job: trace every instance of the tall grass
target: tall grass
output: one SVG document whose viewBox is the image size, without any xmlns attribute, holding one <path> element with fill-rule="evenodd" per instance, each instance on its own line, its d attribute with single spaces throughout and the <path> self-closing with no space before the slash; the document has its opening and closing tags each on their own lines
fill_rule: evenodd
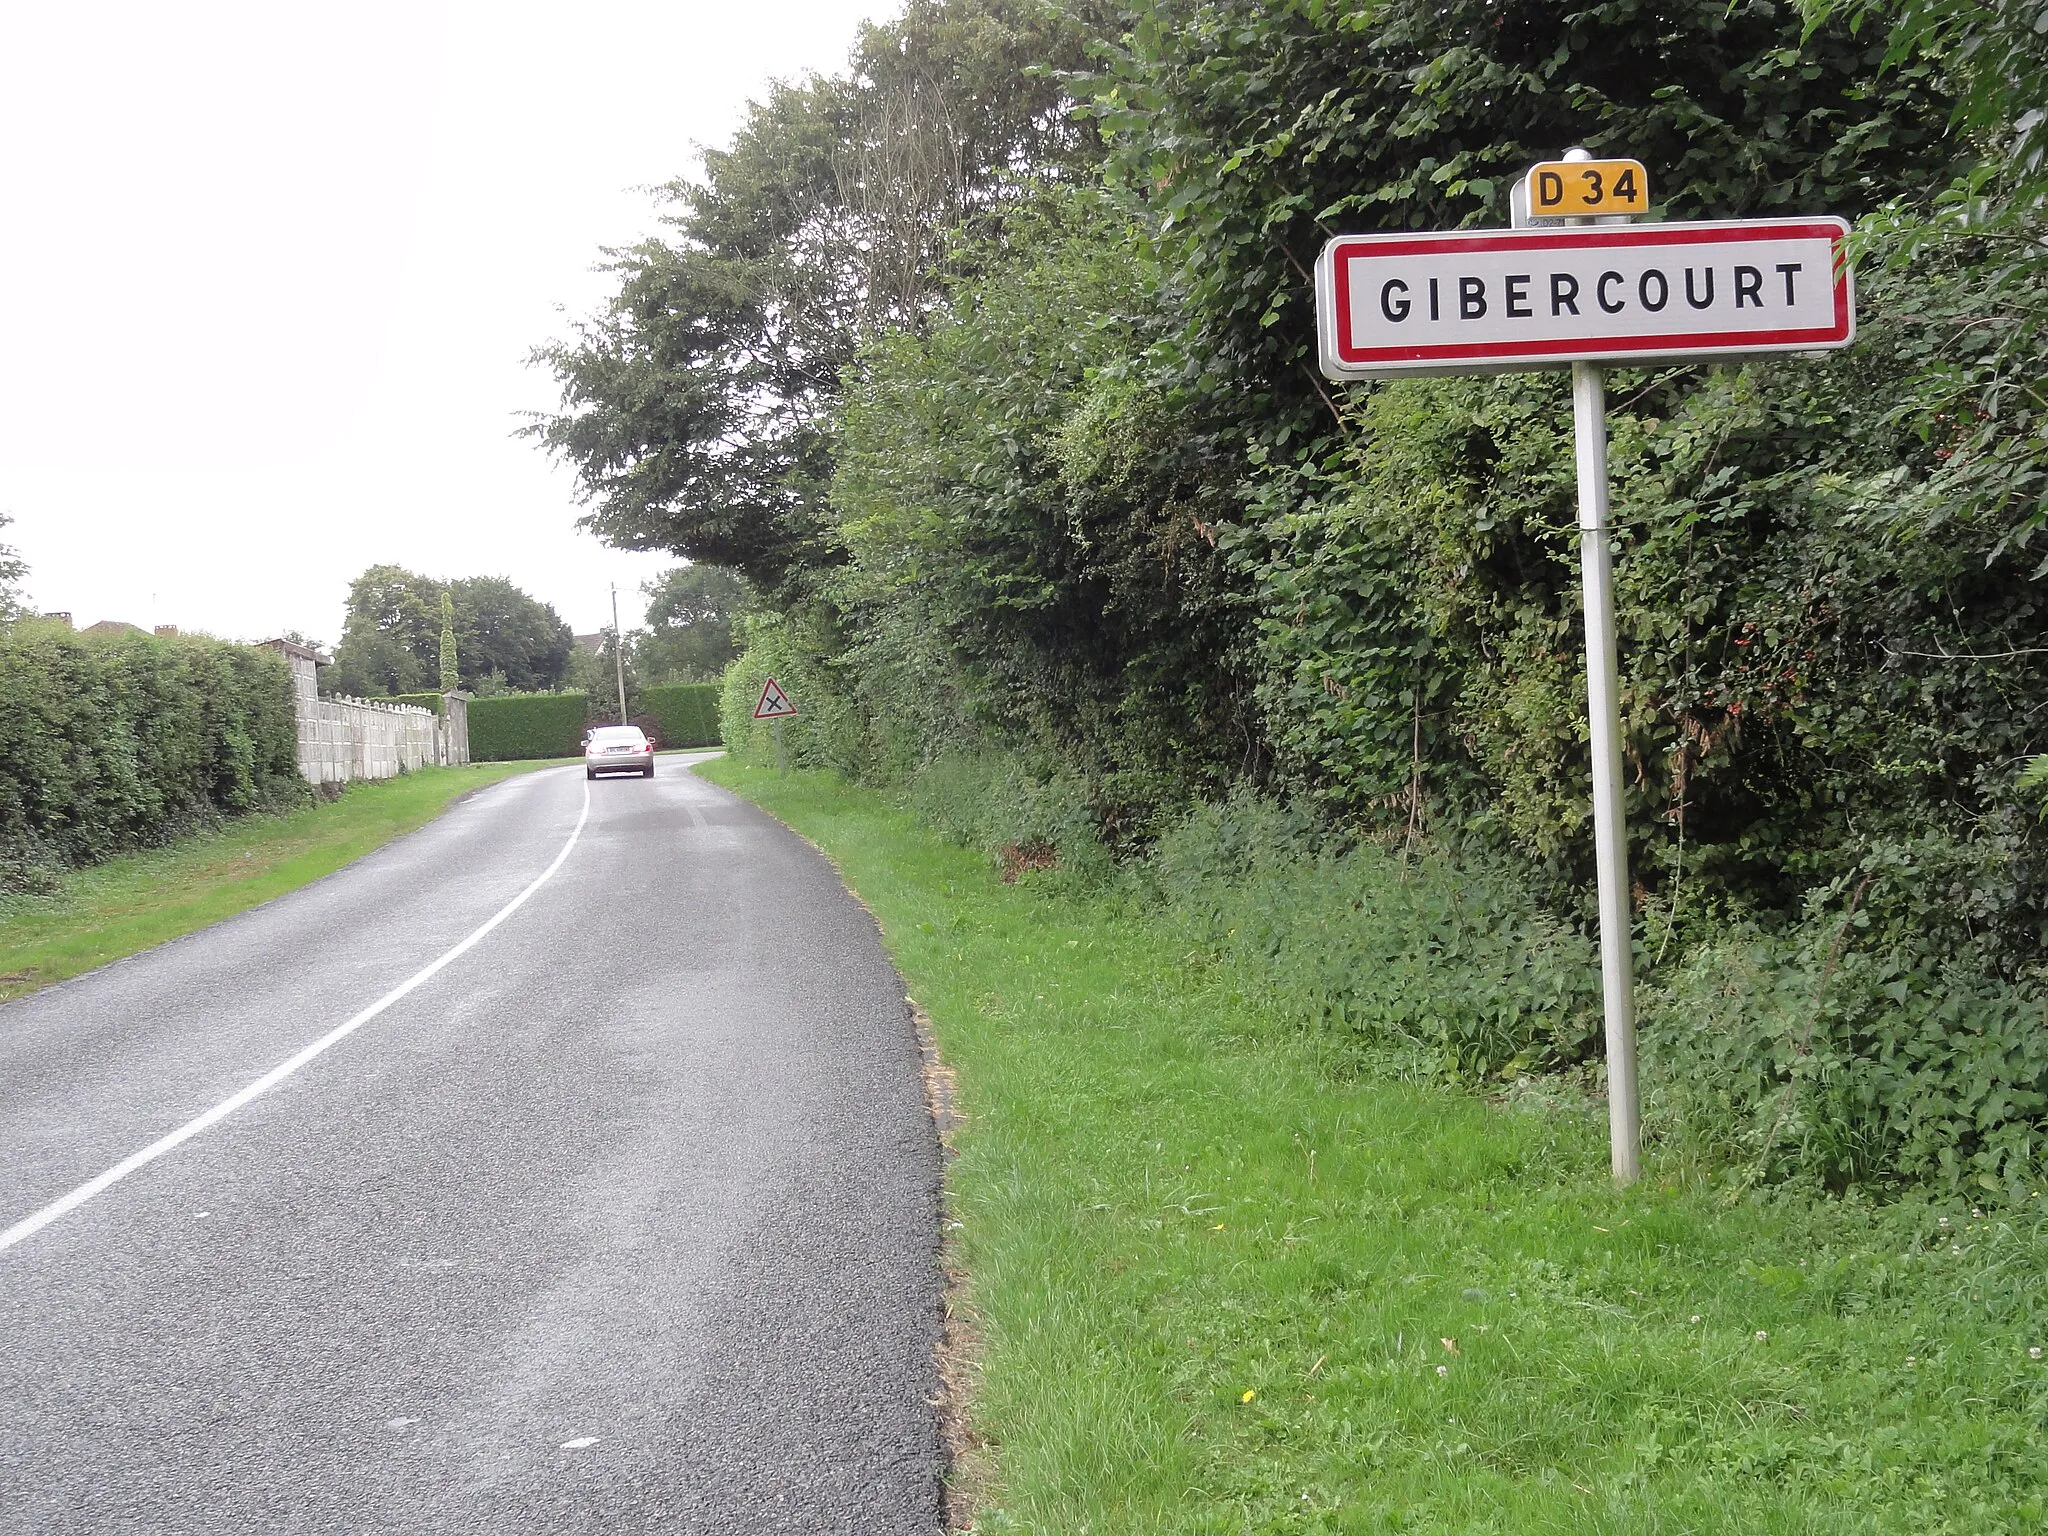
<svg viewBox="0 0 2048 1536">
<path fill-rule="evenodd" d="M 1598 1092 L 1601 1085 L 1598 952 L 1581 924 L 1547 906 L 1522 871 L 1474 852 L 1345 836 L 1324 821 L 1253 793 L 1192 809 L 1161 832 L 1144 856 L 1115 862 L 1102 845 L 1082 785 L 994 755 L 941 757 L 910 778 L 902 798 L 926 824 L 1011 873 L 1052 866 L 1036 879 L 1126 902 L 1164 932 L 1255 980 L 1272 1015 L 1314 1036 L 1332 1062 L 1403 1057 L 1405 1070 L 1484 1090 Z M 1804 921 L 1770 930 L 1734 919 L 1696 923 L 1679 944 L 1638 942 L 1638 1003 L 1649 1136 L 1738 1184 L 1769 1182 L 1893 1194 L 1917 1186 L 2007 1204 L 2027 1198 L 2048 1159 L 2048 988 L 2037 975 L 2002 976 L 1867 921 L 1846 881 L 1813 897 Z"/>
</svg>

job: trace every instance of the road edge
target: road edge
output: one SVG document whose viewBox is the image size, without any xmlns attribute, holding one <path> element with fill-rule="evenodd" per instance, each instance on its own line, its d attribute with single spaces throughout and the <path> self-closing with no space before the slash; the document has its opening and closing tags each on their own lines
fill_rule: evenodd
<svg viewBox="0 0 2048 1536">
<path fill-rule="evenodd" d="M 956 1073 L 942 1056 L 934 1024 L 906 986 L 903 1005 L 918 1047 L 923 1094 L 939 1152 L 935 1254 L 941 1285 L 941 1317 L 933 1354 L 939 1390 L 931 1405 L 936 1413 L 943 1464 L 940 1485 L 942 1523 L 947 1532 L 969 1532 L 995 1481 L 992 1452 L 972 1428 L 971 1411 L 982 1369 L 982 1332 L 972 1303 L 971 1285 L 954 1233 L 960 1230 L 955 1191 L 946 1169 L 958 1154 L 959 1135 L 967 1120 Z M 702 777 L 699 781 L 752 807 L 815 851 L 872 923 L 885 955 L 889 955 L 883 924 L 868 901 L 848 879 L 839 861 L 824 847 L 759 802 L 726 785 Z M 889 962 L 902 978 L 892 954 Z"/>
</svg>

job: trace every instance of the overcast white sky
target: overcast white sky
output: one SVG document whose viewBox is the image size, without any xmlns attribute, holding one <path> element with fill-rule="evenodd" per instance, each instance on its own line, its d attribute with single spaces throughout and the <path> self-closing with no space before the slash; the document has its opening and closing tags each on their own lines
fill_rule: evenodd
<svg viewBox="0 0 2048 1536">
<path fill-rule="evenodd" d="M 554 405 L 553 380 L 523 357 L 602 298 L 599 247 L 627 243 L 656 227 L 646 187 L 694 168 L 693 145 L 724 143 L 765 81 L 840 67 L 862 18 L 893 14 L 894 0 L 778 0 L 771 5 L 662 0 L 352 0 L 348 5 L 259 0 L 0 0 L 0 497 L 36 608 L 255 639 L 293 628 L 331 644 L 338 637 L 347 582 L 370 563 L 393 562 L 437 576 L 508 575 L 586 633 L 609 621 L 608 584 L 617 580 L 628 625 L 640 619 L 639 584 L 673 561 L 611 551 L 574 529 L 573 479 L 513 432 L 522 411 Z"/>
</svg>

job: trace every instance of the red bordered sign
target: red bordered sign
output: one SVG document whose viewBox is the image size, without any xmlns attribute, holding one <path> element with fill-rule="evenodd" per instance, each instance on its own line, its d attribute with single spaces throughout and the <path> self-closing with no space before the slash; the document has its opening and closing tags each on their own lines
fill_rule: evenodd
<svg viewBox="0 0 2048 1536">
<path fill-rule="evenodd" d="M 797 706 L 776 681 L 771 677 L 765 681 L 760 698 L 753 712 L 753 718 L 770 720 L 793 717 L 799 713 Z"/>
<path fill-rule="evenodd" d="M 1855 334 L 1853 278 L 1843 250 L 1849 226 L 1837 217 L 1348 236 L 1329 241 L 1315 271 L 1321 368 L 1332 378 L 1538 369 L 1578 361 L 1652 361 L 1827 350 L 1849 346 Z"/>
</svg>

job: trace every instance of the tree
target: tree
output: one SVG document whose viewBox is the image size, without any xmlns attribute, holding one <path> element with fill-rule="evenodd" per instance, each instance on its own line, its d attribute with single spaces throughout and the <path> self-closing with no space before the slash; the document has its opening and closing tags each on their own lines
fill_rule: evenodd
<svg viewBox="0 0 2048 1536">
<path fill-rule="evenodd" d="M 28 572 L 28 565 L 10 545 L 0 544 L 0 624 L 25 616 L 26 610 L 21 584 Z M 0 513 L 0 530 L 14 521 L 7 513 Z"/>
<path fill-rule="evenodd" d="M 1834 22 L 1805 35 L 1797 8 L 1770 0 L 1421 0 L 1276 6 L 1257 0 L 1144 6 L 1123 45 L 1109 51 L 1094 101 L 1119 179 L 1145 201 L 1160 249 L 1185 297 L 1175 362 L 1189 385 L 1229 403 L 1214 451 L 1235 456 L 1247 436 L 1291 458 L 1319 458 L 1341 434 L 1334 390 L 1316 374 L 1310 273 L 1323 242 L 1335 233 L 1506 224 L 1510 184 L 1530 164 L 1576 144 L 1645 161 L 1658 205 L 1672 218 L 1741 217 L 1808 212 L 1860 214 L 1897 192 L 1940 185 L 1956 162 L 1958 147 L 1941 142 L 1949 102 L 1925 68 L 1879 78 L 1885 44 Z"/>
<path fill-rule="evenodd" d="M 556 612 L 503 578 L 479 577 L 443 583 L 396 566 L 371 566 L 351 584 L 343 633 L 336 650 L 333 682 L 338 691 L 375 695 L 427 691 L 439 683 L 442 670 L 443 598 L 452 610 L 453 651 L 458 685 L 471 690 L 495 674 L 516 691 L 557 687 L 566 675 L 573 634 Z"/>
<path fill-rule="evenodd" d="M 624 661 L 623 672 L 626 691 L 626 707 L 622 712 L 619 702 L 618 638 L 615 631 L 607 627 L 602 633 L 602 643 L 596 652 L 577 650 L 572 659 L 569 676 L 570 685 L 588 695 L 587 719 L 593 724 L 618 723 L 640 713 L 642 680 L 634 658 L 634 649 L 629 643 Z"/>
<path fill-rule="evenodd" d="M 648 628 L 637 635 L 629 653 L 642 675 L 653 681 L 699 682 L 715 679 L 739 652 L 735 620 L 751 598 L 751 586 L 735 572 L 723 567 L 691 564 L 677 567 L 641 589 L 651 599 L 647 610 Z"/>
<path fill-rule="evenodd" d="M 332 684 L 341 693 L 370 696 L 424 691 L 430 686 L 438 644 L 436 614 L 440 592 L 439 584 L 395 565 L 369 567 L 350 586 L 342 636 L 336 648 Z"/>
<path fill-rule="evenodd" d="M 536 600 L 508 580 L 495 577 L 475 577 L 449 583 L 456 610 L 456 631 L 463 686 L 472 687 L 495 672 L 515 691 L 538 691 L 560 686 L 566 676 L 574 637 L 569 626 L 552 607 Z"/>
<path fill-rule="evenodd" d="M 439 687 L 444 694 L 458 690 L 460 679 L 452 594 L 444 588 L 441 594 L 441 629 L 439 637 Z"/>
<path fill-rule="evenodd" d="M 535 421 L 530 433 L 576 470 L 589 510 L 582 524 L 616 547 L 671 550 L 693 561 L 729 566 L 766 590 L 840 559 L 824 504 L 831 471 L 830 420 L 860 339 L 890 324 L 915 326 L 940 296 L 953 252 L 979 248 L 953 238 L 962 227 L 993 234 L 1026 176 L 1087 175 L 1093 136 L 1070 119 L 1066 80 L 1110 22 L 1106 0 L 1080 0 L 1062 9 L 1029 0 L 914 0 L 896 22 L 864 30 L 848 75 L 774 87 L 729 148 L 705 153 L 703 180 L 672 182 L 662 193 L 667 236 L 609 253 L 618 289 L 598 314 L 533 355 L 561 381 L 561 412 Z"/>
</svg>

